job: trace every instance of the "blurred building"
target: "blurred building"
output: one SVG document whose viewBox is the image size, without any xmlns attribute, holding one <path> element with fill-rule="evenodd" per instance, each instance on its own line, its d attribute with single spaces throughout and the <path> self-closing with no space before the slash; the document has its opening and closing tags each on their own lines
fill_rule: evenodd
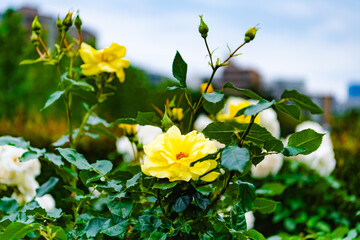
<svg viewBox="0 0 360 240">
<path fill-rule="evenodd" d="M 305 84 L 304 80 L 295 80 L 291 79 L 287 80 L 283 79 L 279 79 L 270 83 L 267 88 L 267 95 L 269 95 L 278 100 L 280 99 L 282 94 L 286 89 L 289 90 L 296 90 L 301 93 L 305 94 Z"/>
<path fill-rule="evenodd" d="M 348 99 L 344 105 L 344 111 L 346 110 L 356 109 L 360 109 L 360 81 L 358 82 L 354 82 L 349 84 L 348 91 Z"/>
<path fill-rule="evenodd" d="M 221 89 L 224 85 L 224 84 L 228 82 L 232 83 L 235 87 L 249 89 L 259 93 L 263 90 L 263 86 L 260 74 L 256 71 L 251 69 L 243 69 L 230 62 L 231 63 L 227 66 L 226 66 L 224 70 L 221 78 L 214 80 L 213 84 L 214 88 Z"/>
</svg>

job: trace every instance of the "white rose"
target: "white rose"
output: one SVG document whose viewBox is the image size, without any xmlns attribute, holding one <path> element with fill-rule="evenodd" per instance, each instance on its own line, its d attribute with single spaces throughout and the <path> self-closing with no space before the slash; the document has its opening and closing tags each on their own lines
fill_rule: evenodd
<svg viewBox="0 0 360 240">
<path fill-rule="evenodd" d="M 124 161 L 129 162 L 135 159 L 135 154 L 137 154 L 137 149 L 135 144 L 130 142 L 129 138 L 125 136 L 118 139 L 117 139 L 116 143 L 117 151 L 123 155 Z"/>
<path fill-rule="evenodd" d="M 159 135 L 162 133 L 162 129 L 158 127 L 149 125 L 144 125 L 146 126 L 138 126 L 137 133 L 138 141 L 144 145 L 146 145 L 151 142 Z"/>
<path fill-rule="evenodd" d="M 255 166 L 253 165 L 251 170 L 252 174 L 252 177 L 257 178 L 264 178 L 269 175 L 276 175 L 279 171 L 281 168 L 283 162 L 283 158 L 281 154 L 273 154 L 269 155 L 266 155 L 264 159 L 258 164 Z"/>
<path fill-rule="evenodd" d="M 247 226 L 247 230 L 252 229 L 254 227 L 255 219 L 254 215 L 252 211 L 249 211 L 245 213 L 245 218 Z"/>
<path fill-rule="evenodd" d="M 201 132 L 204 129 L 211 123 L 214 122 L 206 115 L 202 113 L 203 114 L 200 114 L 197 118 L 194 123 L 194 127 L 197 131 Z"/>
<path fill-rule="evenodd" d="M 35 199 L 42 208 L 49 212 L 53 211 L 55 208 L 55 201 L 51 194 L 45 194 L 44 196 L 40 197 L 36 197 Z"/>
</svg>

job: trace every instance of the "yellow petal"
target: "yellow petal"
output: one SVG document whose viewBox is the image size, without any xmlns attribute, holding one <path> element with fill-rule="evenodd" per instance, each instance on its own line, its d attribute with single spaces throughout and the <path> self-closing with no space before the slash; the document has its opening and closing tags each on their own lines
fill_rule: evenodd
<svg viewBox="0 0 360 240">
<path fill-rule="evenodd" d="M 208 182 L 211 182 L 215 180 L 220 174 L 220 173 L 214 171 L 212 172 L 211 172 L 200 178 L 200 180 Z"/>
<path fill-rule="evenodd" d="M 125 74 L 123 69 L 122 68 L 116 71 L 116 75 L 120 82 L 123 83 L 125 80 Z"/>
<path fill-rule="evenodd" d="M 83 64 L 82 66 L 81 64 L 82 74 L 89 76 L 89 75 L 93 75 L 97 74 L 101 72 L 101 70 L 98 65 L 99 64 Z"/>
</svg>

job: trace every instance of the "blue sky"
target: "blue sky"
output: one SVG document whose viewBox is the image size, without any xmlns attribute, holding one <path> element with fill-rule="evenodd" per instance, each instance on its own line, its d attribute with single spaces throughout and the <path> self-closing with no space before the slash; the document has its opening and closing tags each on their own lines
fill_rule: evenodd
<svg viewBox="0 0 360 240">
<path fill-rule="evenodd" d="M 259 24 L 260 28 L 255 40 L 240 50 L 243 54 L 234 60 L 240 67 L 257 69 L 266 83 L 278 79 L 305 80 L 308 93 L 331 94 L 341 101 L 347 99 L 347 90 L 349 82 L 360 81 L 360 13 L 360 1 L 356 0 L 339 1 L 341 0 L 278 0 L 266 1 L 255 0 L 251 1 L 239 0 L 185 0 L 181 1 L 169 0 L 136 0 L 132 1 L 114 0 L 93 1 L 75 0 L 50 1 L 42 0 L 1 0 L 0 5 L 0 12 L 9 7 L 35 6 L 39 8 L 40 14 L 55 16 L 64 16 L 68 10 L 79 10 L 85 26 L 95 32 L 98 37 L 98 47 L 102 48 L 116 42 L 127 47 L 127 57 L 133 64 L 153 73 L 171 76 L 171 63 L 177 49 L 188 64 L 189 84 L 195 86 L 199 78 L 208 76 L 210 72 L 205 55 L 206 51 L 202 40 L 197 31 L 200 13 L 204 15 L 204 19 L 210 28 L 208 39 L 211 49 L 217 49 L 214 54 L 223 60 L 227 55 L 227 45 L 234 50 L 243 40 L 244 32 L 249 28 Z"/>
</svg>

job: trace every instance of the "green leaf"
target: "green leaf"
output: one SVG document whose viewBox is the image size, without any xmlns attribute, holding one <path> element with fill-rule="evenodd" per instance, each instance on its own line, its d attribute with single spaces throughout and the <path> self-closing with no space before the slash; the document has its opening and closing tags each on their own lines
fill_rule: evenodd
<svg viewBox="0 0 360 240">
<path fill-rule="evenodd" d="M 0 200 L 0 210 L 5 213 L 8 214 L 15 213 L 17 210 L 19 206 L 19 205 L 15 199 L 6 197 L 2 197 Z"/>
<path fill-rule="evenodd" d="M 251 105 L 243 109 L 240 109 L 235 116 L 236 117 L 244 114 L 246 116 L 252 116 L 257 114 L 264 110 L 269 108 L 273 105 L 275 104 L 275 100 L 274 100 L 270 102 L 264 99 L 261 99 L 257 104 L 253 105 Z"/>
<path fill-rule="evenodd" d="M 50 233 L 51 233 L 52 239 L 55 240 L 66 240 L 68 239 L 65 232 L 62 228 L 62 227 L 51 224 L 47 226 L 49 234 Z"/>
<path fill-rule="evenodd" d="M 207 206 L 208 202 L 209 204 L 209 199 L 205 196 L 199 192 L 197 192 L 194 194 L 194 198 L 195 202 L 201 209 L 205 210 Z"/>
<path fill-rule="evenodd" d="M 177 50 L 173 63 L 172 68 L 173 76 L 180 82 L 182 86 L 186 88 L 186 82 L 187 66 L 186 62 L 183 59 L 178 51 Z"/>
<path fill-rule="evenodd" d="M 53 177 L 51 177 L 51 178 L 37 189 L 36 190 L 36 197 L 41 197 L 53 189 L 59 180 L 59 178 Z"/>
<path fill-rule="evenodd" d="M 224 94 L 219 91 L 220 90 L 215 90 L 214 92 L 210 93 L 203 93 L 203 96 L 206 101 L 212 103 L 217 103 L 223 100 L 224 98 Z"/>
<path fill-rule="evenodd" d="M 30 160 L 37 159 L 43 155 L 46 151 L 45 149 L 40 149 L 32 148 L 32 149 L 24 153 L 19 159 L 20 162 L 25 162 Z"/>
<path fill-rule="evenodd" d="M 108 235 L 113 237 L 118 236 L 126 232 L 128 224 L 128 220 L 123 220 L 123 221 L 101 231 L 101 233 Z"/>
<path fill-rule="evenodd" d="M 301 119 L 301 111 L 300 107 L 296 104 L 289 104 L 282 102 L 277 102 L 275 105 L 276 108 L 280 111 L 290 116 L 296 120 L 300 121 Z"/>
<path fill-rule="evenodd" d="M 165 233 L 161 232 L 152 232 L 148 240 L 166 240 L 167 236 Z"/>
<path fill-rule="evenodd" d="M 133 125 L 137 124 L 137 121 L 133 118 L 120 118 L 111 123 L 111 126 L 117 126 L 119 124 L 135 124 Z"/>
<path fill-rule="evenodd" d="M 248 149 L 244 148 L 241 148 L 237 146 L 226 146 L 221 155 L 221 165 L 228 169 L 228 170 L 232 170 L 237 171 L 241 173 L 244 173 L 245 168 L 248 163 L 250 160 L 250 155 Z"/>
<path fill-rule="evenodd" d="M 192 197 L 188 195 L 184 195 L 176 199 L 176 200 L 172 207 L 172 209 L 176 212 L 181 212 L 185 211 L 188 206 L 189 206 L 192 201 Z"/>
<path fill-rule="evenodd" d="M 88 239 L 91 237 L 95 237 L 100 231 L 102 227 L 107 220 L 106 218 L 93 218 L 88 222 L 84 230 Z"/>
<path fill-rule="evenodd" d="M 239 180 L 240 181 L 237 181 L 239 191 L 238 196 L 239 198 L 239 202 L 244 212 L 251 211 L 249 210 L 253 207 L 255 198 L 256 198 L 255 186 L 252 184 L 247 182 L 243 182 Z"/>
<path fill-rule="evenodd" d="M 240 231 L 248 229 L 247 228 L 246 220 L 245 218 L 245 214 L 242 207 L 241 202 L 237 203 L 236 203 L 230 213 L 230 224 L 231 228 L 237 230 L 235 231 Z"/>
<path fill-rule="evenodd" d="M 37 63 L 43 61 L 41 60 L 43 59 L 39 58 L 35 60 L 31 59 L 27 59 L 23 60 L 18 64 L 21 65 L 27 65 Z"/>
<path fill-rule="evenodd" d="M 342 226 L 338 227 L 331 233 L 331 235 L 332 239 L 340 239 L 344 238 L 344 236 L 348 233 L 349 229 L 349 228 Z"/>
<path fill-rule="evenodd" d="M 180 85 L 175 85 L 173 86 L 169 86 L 168 85 L 167 90 L 171 91 L 178 90 L 185 90 L 186 88 Z"/>
<path fill-rule="evenodd" d="M 248 89 L 243 89 L 234 87 L 232 83 L 228 82 L 223 86 L 224 89 L 227 88 L 234 90 L 245 96 L 249 97 L 249 98 L 257 100 L 261 100 L 262 98 L 262 97 L 252 91 Z"/>
<path fill-rule="evenodd" d="M 146 214 L 139 217 L 139 226 L 136 227 L 138 227 L 140 231 L 146 231 L 151 232 L 156 231 L 157 228 L 161 225 L 161 221 L 157 216 L 153 215 Z"/>
<path fill-rule="evenodd" d="M 133 201 L 130 199 L 120 198 L 122 199 L 116 198 L 114 198 L 110 200 L 107 205 L 111 213 L 112 213 L 123 218 L 127 218 L 129 215 L 133 207 Z"/>
<path fill-rule="evenodd" d="M 277 195 L 281 195 L 286 188 L 286 186 L 281 183 L 277 182 L 274 182 L 270 183 L 266 183 L 259 189 L 256 190 L 267 190 L 267 194 L 271 195 L 272 196 Z"/>
<path fill-rule="evenodd" d="M 92 167 L 101 174 L 104 175 L 108 174 L 111 170 L 112 170 L 113 166 L 112 162 L 111 162 L 107 160 L 100 160 L 96 161 L 96 163 L 91 164 Z"/>
<path fill-rule="evenodd" d="M 60 98 L 64 93 L 64 91 L 56 91 L 50 95 L 46 102 L 44 106 L 40 111 L 42 111 L 47 108 Z"/>
<path fill-rule="evenodd" d="M 14 222 L 12 223 L 6 227 L 5 231 L 0 234 L 0 239 L 22 239 L 29 233 L 36 230 L 40 229 L 40 227 L 41 225 L 37 223 L 26 224 L 18 222 Z"/>
<path fill-rule="evenodd" d="M 286 146 L 281 152 L 283 155 L 288 157 L 291 156 L 296 156 L 296 155 L 304 153 L 304 152 L 308 150 L 307 149 L 303 147 Z"/>
<path fill-rule="evenodd" d="M 45 153 L 44 158 L 48 160 L 54 164 L 59 167 L 63 165 L 64 165 L 64 161 L 63 163 L 61 156 L 51 153 Z"/>
<path fill-rule="evenodd" d="M 170 182 L 167 180 L 160 180 L 159 178 L 158 182 L 156 182 L 153 186 L 153 188 L 158 189 L 167 190 L 165 189 L 174 188 L 172 187 L 176 186 L 177 182 Z"/>
<path fill-rule="evenodd" d="M 126 181 L 126 188 L 129 188 L 134 186 L 138 183 L 137 182 L 141 175 L 141 173 L 138 173 L 135 175 L 130 179 Z"/>
<path fill-rule="evenodd" d="M 67 84 L 73 85 L 82 89 L 86 91 L 90 91 L 94 92 L 95 90 L 93 86 L 88 83 L 84 81 L 76 81 L 67 77 L 68 72 L 66 72 L 62 75 L 61 80 L 61 81 Z"/>
<path fill-rule="evenodd" d="M 275 140 L 279 140 L 272 136 L 272 135 L 267 129 L 255 123 L 251 126 L 251 129 L 249 133 L 245 138 L 245 141 L 250 141 L 254 143 L 259 145 L 263 145 L 266 141 L 272 140 L 277 141 Z M 248 127 L 249 124 L 238 123 L 236 122 L 232 122 L 231 125 L 236 128 L 236 129 L 241 137 Z"/>
<path fill-rule="evenodd" d="M 22 137 L 2 136 L 0 138 L 0 146 L 5 145 L 10 145 L 21 148 L 26 149 L 30 147 L 30 146 L 29 142 L 25 141 Z"/>
<path fill-rule="evenodd" d="M 214 139 L 222 143 L 226 144 L 230 144 L 232 143 L 234 138 L 236 138 L 235 132 L 235 128 L 233 126 L 226 122 L 213 122 L 208 125 L 202 132 L 208 137 L 212 139 Z"/>
<path fill-rule="evenodd" d="M 281 140 L 275 138 L 273 139 L 272 139 L 265 141 L 264 145 L 264 149 L 269 152 L 281 152 L 283 150 L 284 146 Z"/>
<path fill-rule="evenodd" d="M 309 111 L 313 114 L 323 114 L 323 110 L 317 105 L 307 96 L 299 93 L 298 91 L 294 90 L 285 90 L 281 96 L 281 99 L 288 100 L 292 101 L 296 103 L 302 108 Z"/>
<path fill-rule="evenodd" d="M 95 114 L 91 114 L 93 115 L 90 115 L 87 121 L 87 124 L 90 125 L 97 125 L 101 124 L 106 127 L 109 127 L 110 125 L 107 121 L 101 118 Z"/>
<path fill-rule="evenodd" d="M 258 211 L 262 213 L 263 214 L 268 214 L 274 212 L 276 208 L 276 206 L 278 202 L 273 201 L 268 199 L 262 198 L 256 198 L 254 204 L 253 209 Z"/>
<path fill-rule="evenodd" d="M 82 154 L 78 153 L 75 149 L 67 148 L 56 148 L 63 157 L 69 162 L 75 165 L 78 169 L 83 170 L 88 170 L 92 169 L 92 167 L 85 158 Z"/>
<path fill-rule="evenodd" d="M 299 148 L 306 148 L 306 151 L 302 153 L 302 154 L 306 155 L 311 153 L 318 149 L 321 144 L 322 140 L 322 139 L 325 134 L 322 134 L 318 133 L 311 129 L 307 129 L 291 134 L 288 142 L 288 146 L 291 146 Z"/>
<path fill-rule="evenodd" d="M 160 118 L 156 116 L 157 115 L 153 112 L 138 112 L 136 119 L 137 123 L 140 125 L 150 125 L 161 126 Z"/>
<path fill-rule="evenodd" d="M 250 239 L 257 240 L 266 240 L 266 238 L 260 233 L 254 229 L 251 229 L 245 232 L 246 236 L 250 238 Z"/>
</svg>

